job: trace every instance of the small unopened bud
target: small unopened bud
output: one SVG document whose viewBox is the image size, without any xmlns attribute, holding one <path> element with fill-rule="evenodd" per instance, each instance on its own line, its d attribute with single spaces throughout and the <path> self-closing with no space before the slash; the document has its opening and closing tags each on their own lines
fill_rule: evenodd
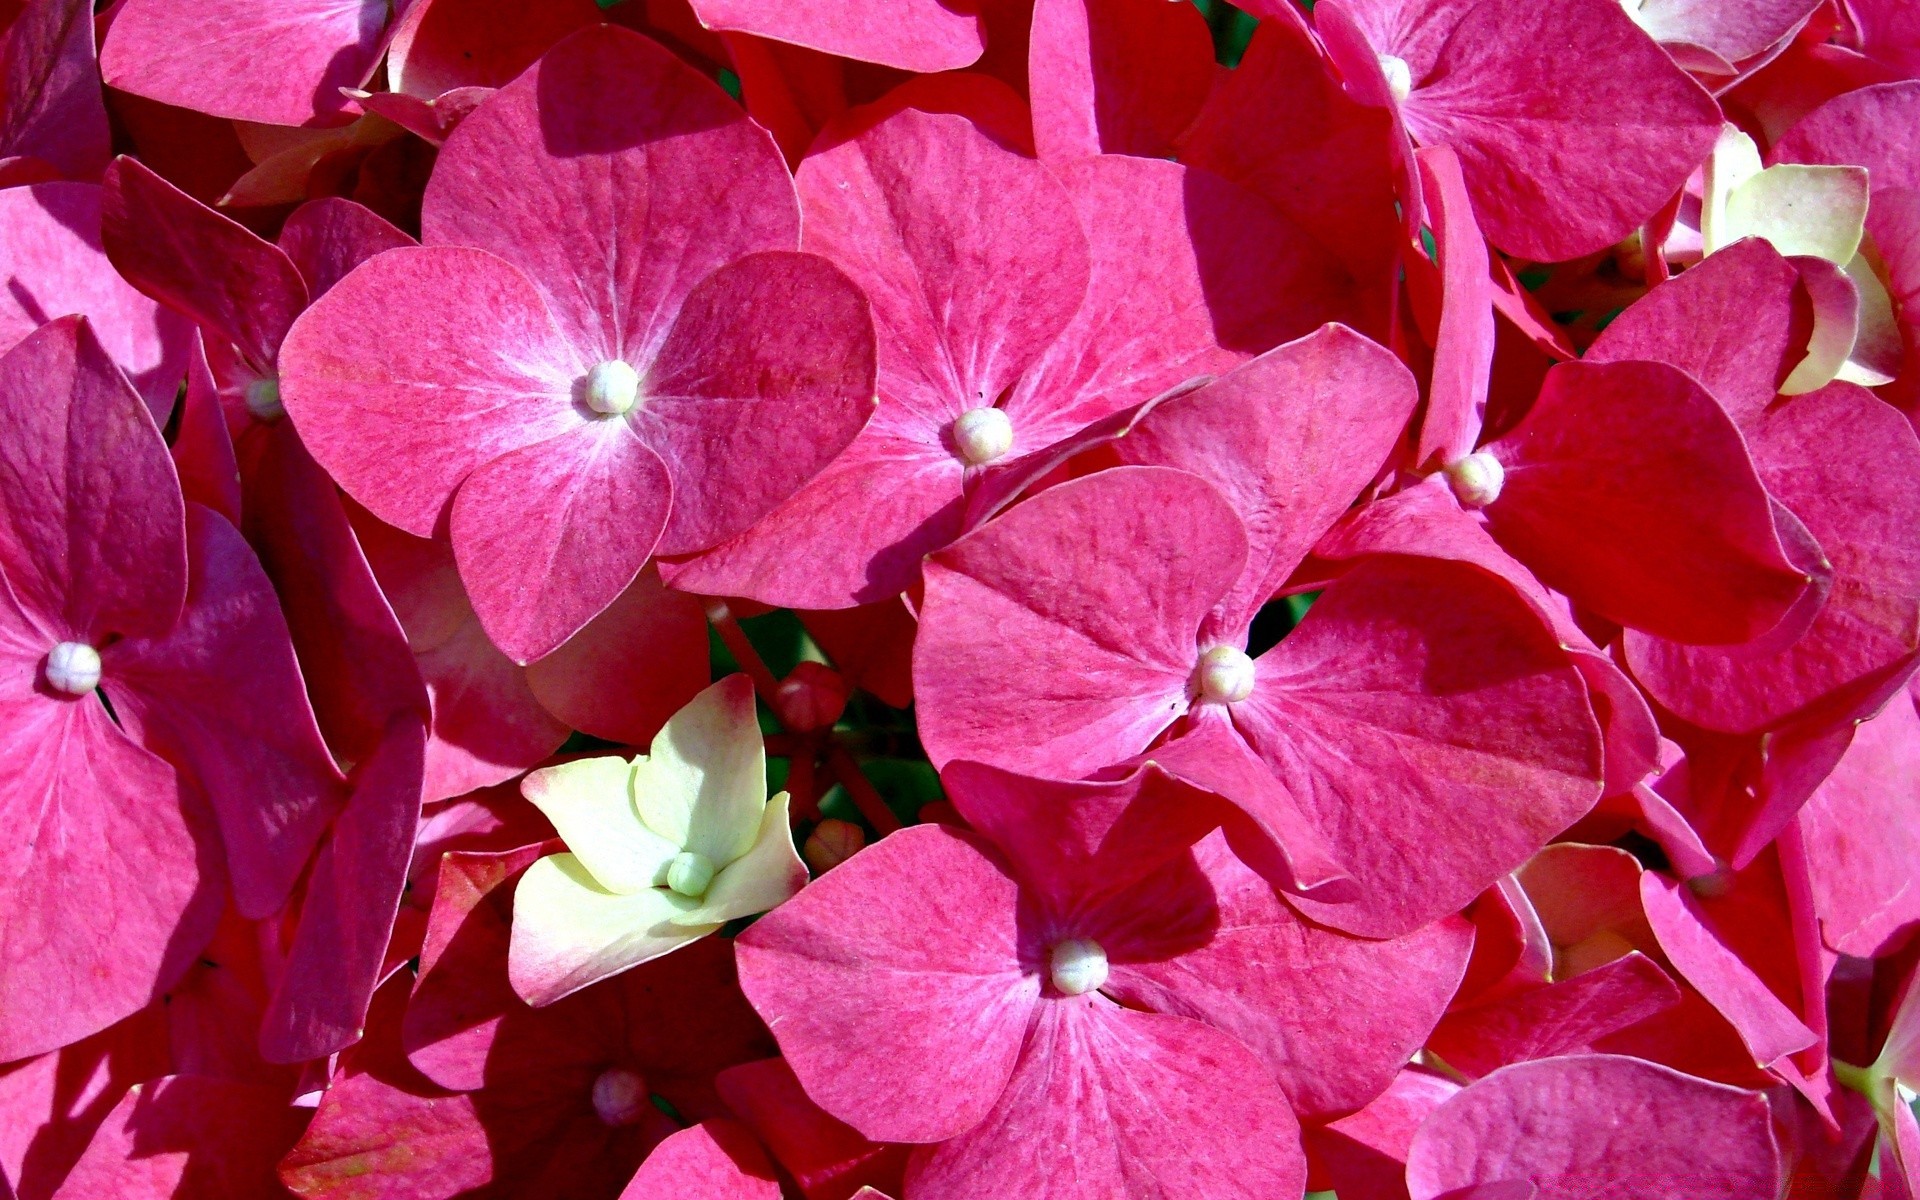
<svg viewBox="0 0 1920 1200">
<path fill-rule="evenodd" d="M 1109 976 L 1109 963 L 1104 949 L 1095 941 L 1077 938 L 1063 941 L 1052 947 L 1049 964 L 1051 981 L 1056 989 L 1067 995 L 1082 995 L 1102 987 Z"/>
<path fill-rule="evenodd" d="M 953 423 L 952 432 L 957 452 L 970 465 L 982 465 L 1001 458 L 1011 450 L 1014 438 L 1014 431 L 1010 420 L 1004 411 L 993 407 L 981 407 L 962 413 Z"/>
<path fill-rule="evenodd" d="M 85 695 L 93 691 L 100 682 L 102 674 L 102 661 L 97 651 L 90 645 L 78 642 L 62 642 L 53 647 L 46 659 L 45 674 L 48 684 L 57 691 L 76 696 Z"/>
<path fill-rule="evenodd" d="M 275 422 L 286 414 L 281 398 L 279 380 L 273 376 L 251 380 L 244 389 L 244 402 L 251 415 L 264 422 Z"/>
<path fill-rule="evenodd" d="M 1207 650 L 1201 657 L 1195 672 L 1194 690 L 1199 700 L 1206 703 L 1230 704 L 1245 700 L 1253 691 L 1257 670 L 1252 659 L 1242 651 L 1232 646 L 1220 645 Z"/>
<path fill-rule="evenodd" d="M 803 660 L 777 687 L 776 706 L 781 722 L 792 732 L 809 732 L 829 728 L 841 718 L 852 689 L 841 674 L 819 663 Z"/>
<path fill-rule="evenodd" d="M 704 896 L 716 872 L 716 867 L 712 860 L 698 852 L 684 851 L 674 857 L 669 865 L 667 873 L 667 885 L 673 892 L 690 899 L 700 899 Z"/>
<path fill-rule="evenodd" d="M 621 1127 L 637 1123 L 652 1105 L 644 1079 L 632 1070 L 616 1067 L 603 1071 L 593 1082 L 591 1093 L 592 1104 L 600 1120 L 609 1127 Z"/>
<path fill-rule="evenodd" d="M 1465 508 L 1478 509 L 1495 502 L 1500 496 L 1504 483 L 1504 467 L 1496 457 L 1486 451 L 1477 451 L 1447 465 L 1444 470 L 1445 477 L 1456 499 Z"/>
<path fill-rule="evenodd" d="M 1413 82 L 1409 65 L 1405 60 L 1393 55 L 1378 55 L 1378 64 L 1385 78 L 1389 92 L 1396 103 L 1404 102 L 1410 94 Z"/>
<path fill-rule="evenodd" d="M 808 837 L 802 849 L 803 858 L 816 876 L 823 873 L 850 858 L 864 847 L 864 834 L 858 825 L 842 820 L 829 818 L 820 822 Z"/>
<path fill-rule="evenodd" d="M 638 397 L 640 381 L 637 371 L 626 362 L 616 359 L 598 363 L 591 368 L 587 375 L 585 385 L 585 402 L 595 412 L 607 415 L 623 415 L 634 407 Z"/>
</svg>

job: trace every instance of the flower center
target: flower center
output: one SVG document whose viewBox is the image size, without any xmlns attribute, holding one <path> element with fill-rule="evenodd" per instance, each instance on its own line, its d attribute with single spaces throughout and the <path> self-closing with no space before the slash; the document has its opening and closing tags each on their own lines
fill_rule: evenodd
<svg viewBox="0 0 1920 1200">
<path fill-rule="evenodd" d="M 716 872 L 715 864 L 707 857 L 696 852 L 686 851 L 675 856 L 669 865 L 667 873 L 667 886 L 674 892 L 690 899 L 699 899 L 704 896 Z"/>
<path fill-rule="evenodd" d="M 1403 102 L 1408 98 L 1412 89 L 1412 80 L 1410 68 L 1406 61 L 1395 55 L 1378 55 L 1378 64 L 1385 78 L 1390 93 L 1396 103 Z"/>
<path fill-rule="evenodd" d="M 638 1122 L 651 1104 L 644 1080 L 635 1071 L 616 1067 L 603 1071 L 594 1081 L 591 1094 L 593 1107 L 602 1122 L 611 1127 L 627 1126 Z"/>
<path fill-rule="evenodd" d="M 1013 443 L 1013 426 L 1005 412 L 995 407 L 980 407 L 963 412 L 953 423 L 952 432 L 958 453 L 968 465 L 981 466 L 1000 458 L 1011 450 Z"/>
<path fill-rule="evenodd" d="M 1104 949 L 1092 939 L 1073 938 L 1057 943 L 1051 951 L 1049 964 L 1051 983 L 1063 994 L 1077 996 L 1096 990 L 1105 984 L 1109 975 L 1109 963 Z"/>
<path fill-rule="evenodd" d="M 62 642 L 53 647 L 46 659 L 45 674 L 48 684 L 58 691 L 76 696 L 87 695 L 99 685 L 102 673 L 102 662 L 99 654 L 92 646 L 78 642 Z"/>
<path fill-rule="evenodd" d="M 1194 689 L 1200 701 L 1205 703 L 1230 704 L 1245 700 L 1254 689 L 1256 670 L 1254 662 L 1246 653 L 1232 646 L 1220 645 L 1207 650 L 1201 657 L 1194 676 Z"/>
<path fill-rule="evenodd" d="M 244 389 L 244 402 L 249 412 L 258 420 L 271 423 L 278 420 L 286 414 L 281 398 L 279 381 L 275 376 L 251 380 Z"/>
<path fill-rule="evenodd" d="M 628 363 L 616 359 L 598 363 L 591 368 L 586 377 L 585 386 L 585 401 L 594 412 L 606 415 L 623 415 L 633 408 L 638 398 L 640 381 L 638 372 Z"/>
<path fill-rule="evenodd" d="M 1504 468 L 1497 458 L 1484 451 L 1477 451 L 1446 466 L 1443 472 L 1455 497 L 1463 507 L 1475 509 L 1484 507 L 1499 499 L 1504 483 Z"/>
</svg>

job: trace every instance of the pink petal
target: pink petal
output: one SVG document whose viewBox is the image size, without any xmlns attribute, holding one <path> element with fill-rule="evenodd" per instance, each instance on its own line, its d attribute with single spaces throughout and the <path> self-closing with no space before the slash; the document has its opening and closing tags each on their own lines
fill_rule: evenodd
<svg viewBox="0 0 1920 1200">
<path fill-rule="evenodd" d="M 1344 904 L 1289 897 L 1311 919 L 1372 938 L 1403 935 L 1461 907 L 1589 809 L 1600 796 L 1600 740 L 1582 682 L 1549 630 L 1507 584 L 1461 564 L 1380 557 L 1361 566 L 1328 588 L 1298 627 L 1260 660 L 1253 694 L 1230 709 L 1234 723 L 1301 805 L 1360 889 L 1359 900 Z"/>
<path fill-rule="evenodd" d="M 873 336 L 867 302 L 849 279 L 824 258 L 790 251 L 749 255 L 716 271 L 688 294 L 644 384 L 646 395 L 630 420 L 637 436 L 660 456 L 673 480 L 673 506 L 659 549 L 665 555 L 702 550 L 746 530 L 824 469 L 860 432 L 875 408 Z"/>
<path fill-rule="evenodd" d="M 1920 641 L 1920 563 L 1909 533 L 1920 519 L 1920 442 L 1902 415 L 1853 385 L 1837 383 L 1771 409 L 1748 429 L 1749 444 L 1767 489 L 1802 521 L 1833 563 L 1833 588 L 1809 630 L 1789 647 L 1772 653 L 1673 645 L 1630 631 L 1625 641 L 1627 662 L 1636 678 L 1658 702 L 1693 724 L 1733 732 L 1757 732 L 1816 706 L 1845 716 L 1869 702 L 1905 669 Z"/>
<path fill-rule="evenodd" d="M 1449 1066 L 1475 1079 L 1511 1063 L 1592 1051 L 1597 1040 L 1673 1007 L 1680 1002 L 1680 990 L 1657 965 L 1640 953 L 1630 954 L 1578 975 L 1448 1014 L 1425 1045 Z"/>
<path fill-rule="evenodd" d="M 184 972 L 218 920 L 222 892 L 216 836 L 191 790 L 164 761 L 129 741 L 94 699 L 56 700 L 35 692 L 45 645 L 27 642 L 19 615 L 0 586 L 0 789 L 7 826 L 13 830 L 0 874 L 0 905 L 11 915 L 0 941 L 0 1058 L 8 1061 L 48 1051 L 105 1028 L 139 1009 Z M 75 904 L 76 887 L 83 889 L 87 902 Z"/>
<path fill-rule="evenodd" d="M 8 29 L 1 60 L 5 65 L 4 87 L 0 89 L 0 158 L 35 158 L 71 180 L 96 180 L 111 155 L 111 137 L 100 87 L 91 7 L 80 0 L 33 0 L 24 5 Z"/>
<path fill-rule="evenodd" d="M 1798 815 L 1825 944 L 1841 953 L 1870 958 L 1885 952 L 1907 928 L 1920 920 L 1920 831 L 1900 798 L 1920 793 L 1920 723 L 1911 694 L 1902 691 L 1877 718 L 1859 725 L 1847 754 Z"/>
<path fill-rule="evenodd" d="M 581 427 L 585 420 L 573 400 L 574 386 L 591 365 L 563 340 L 537 290 L 512 266 L 483 251 L 450 248 L 392 250 L 365 263 L 308 309 L 288 334 L 282 354 L 281 399 L 308 449 L 348 493 L 382 519 L 420 537 L 432 535 L 453 492 L 472 471 L 505 454 Z M 390 469 L 397 458 L 410 464 L 404 473 Z M 445 400 L 448 390 L 462 397 L 456 405 Z"/>
<path fill-rule="evenodd" d="M 289 1104 L 283 1089 L 218 1079 L 176 1074 L 136 1087 L 121 1099 L 54 1196 L 54 1200 L 81 1200 L 109 1196 L 127 1200 L 162 1200 L 181 1195 L 269 1196 L 278 1190 L 277 1161 L 299 1136 L 305 1115 Z"/>
<path fill-rule="evenodd" d="M 930 560 L 914 661 L 921 737 L 935 765 L 959 758 L 1062 778 L 1080 777 L 1141 750 L 1186 711 L 1202 621 L 1240 574 L 1246 537 L 1219 492 L 1191 475 L 1163 468 L 1123 467 L 1061 485 L 1025 502 Z"/>
<path fill-rule="evenodd" d="M 705 612 L 697 597 L 665 589 L 654 570 L 644 570 L 621 596 L 558 649 L 526 667 L 526 682 L 541 705 L 569 727 L 625 745 L 647 746 L 666 721 L 710 682 Z"/>
<path fill-rule="evenodd" d="M 192 569 L 186 603 L 177 626 L 163 637 L 129 637 L 104 648 L 105 682 L 120 721 L 138 739 L 188 770 L 210 797 L 226 847 L 236 902 L 243 914 L 263 918 L 281 906 L 343 797 L 342 779 L 316 725 L 277 599 L 246 542 L 225 520 L 195 505 L 187 509 L 187 539 Z"/>
<path fill-rule="evenodd" d="M 1155 407 L 1115 446 L 1123 461 L 1180 468 L 1216 486 L 1247 528 L 1247 568 L 1214 613 L 1209 626 L 1228 636 L 1238 635 L 1299 564 L 1315 541 L 1345 512 L 1387 461 L 1418 402 L 1418 390 L 1411 375 L 1388 350 L 1336 324 L 1270 351 L 1203 388 Z M 1288 397 L 1286 404 L 1271 403 L 1272 397 Z"/>
<path fill-rule="evenodd" d="M 897 832 L 833 869 L 745 932 L 736 943 L 742 987 L 779 1039 L 782 1051 L 810 1096 L 826 1110 L 874 1140 L 924 1142 L 946 1139 L 973 1127 L 992 1111 L 1014 1067 L 1039 996 L 1040 981 L 1022 968 L 1015 918 L 1016 884 L 966 836 L 934 825 Z"/>
<path fill-rule="evenodd" d="M 1039 0 L 1034 11 L 1029 56 L 1036 145 L 1042 160 L 1065 161 L 1105 153 L 1169 158 L 1176 138 L 1189 125 L 1209 95 L 1215 76 L 1212 39 L 1205 20 L 1193 7 L 1146 0 Z"/>
<path fill-rule="evenodd" d="M 311 297 L 317 300 L 358 264 L 383 251 L 415 244 L 413 239 L 365 206 L 340 197 L 326 197 L 302 203 L 283 224 L 278 240 L 279 247 L 297 267 Z"/>
<path fill-rule="evenodd" d="M 1408 1184 L 1413 1200 L 1435 1200 L 1457 1188 L 1509 1180 L 1530 1180 L 1542 1200 L 1586 1200 L 1609 1196 L 1684 1194 L 1702 1200 L 1746 1200 L 1775 1194 L 1781 1183 L 1781 1167 L 1763 1096 L 1695 1079 L 1654 1064 L 1618 1056 L 1584 1055 L 1519 1064 L 1494 1073 L 1443 1104 L 1414 1137 L 1408 1160 Z"/>
<path fill-rule="evenodd" d="M 102 222 L 104 245 L 116 268 L 142 291 L 198 322 L 204 329 L 235 344 L 255 371 L 269 372 L 291 324 L 308 303 L 308 291 L 296 267 L 284 252 L 226 217 L 205 207 L 139 162 L 122 156 L 106 172 Z"/>
<path fill-rule="evenodd" d="M 673 493 L 671 477 L 659 458 L 618 419 L 563 432 L 551 439 L 507 453 L 475 470 L 462 485 L 452 510 L 450 526 L 454 552 L 476 613 L 491 640 L 513 661 L 524 664 L 551 653 L 620 596 L 645 566 L 668 519 Z"/>
<path fill-rule="evenodd" d="M 1135 1007 L 1194 1018 L 1232 1035 L 1254 1052 L 1278 1081 L 1296 1113 L 1309 1121 L 1358 1108 L 1380 1093 L 1430 1033 L 1460 981 L 1473 940 L 1472 927 L 1455 915 L 1400 938 L 1382 942 L 1353 938 L 1307 923 L 1281 902 L 1268 884 L 1228 853 L 1221 838 L 1203 840 L 1194 853 L 1219 905 L 1218 928 L 1206 945 L 1160 961 L 1122 961 L 1103 938 L 1114 965 L 1106 993 Z M 1133 908 L 1137 919 L 1153 920 L 1138 902 L 1123 894 L 1109 908 Z M 1392 1005 L 1378 1003 L 1390 993 Z"/>
<path fill-rule="evenodd" d="M 101 52 L 101 67 L 108 86 L 164 103 L 224 118 L 287 126 L 311 124 L 340 112 L 346 106 L 339 89 L 364 84 L 380 56 L 389 6 L 382 0 L 296 0 L 269 10 L 240 0 L 185 3 L 180 0 L 130 0 L 119 9 Z"/>
<path fill-rule="evenodd" d="M 778 1200 L 782 1191 L 766 1153 L 742 1125 L 729 1120 L 711 1120 L 672 1134 L 655 1147 L 621 1195 L 622 1200 L 645 1200 L 664 1195 L 709 1197 L 713 1200 Z"/>
<path fill-rule="evenodd" d="M 1733 64 L 1765 52 L 1797 31 L 1818 5 L 1807 0 L 1650 0 L 1635 13 L 1636 22 L 1660 43 L 1678 48 L 1701 48 Z"/>
<path fill-rule="evenodd" d="M 1417 465 L 1441 467 L 1474 451 L 1484 422 L 1496 333 L 1488 251 L 1468 195 L 1457 154 L 1443 146 L 1423 149 L 1417 154 L 1436 246 L 1443 301 L 1435 336 L 1432 380 L 1415 456 Z"/>
<path fill-rule="evenodd" d="M 908 1166 L 908 1194 L 986 1200 L 1011 1194 L 1041 1200 L 1154 1195 L 1173 1200 L 1290 1196 L 1304 1189 L 1306 1171 L 1295 1119 L 1284 1098 L 1249 1050 L 1224 1033 L 1187 1019 L 1121 1009 L 1105 1001 L 1060 1000 L 1042 1004 L 1006 1092 L 981 1125 L 948 1142 L 916 1151 Z"/>
<path fill-rule="evenodd" d="M 1874 192 L 1887 188 L 1920 189 L 1920 160 L 1913 152 L 1911 129 L 1920 110 L 1920 80 L 1909 79 L 1851 90 L 1814 110 L 1780 138 L 1771 155 L 1774 162 L 1853 164 L 1868 167 Z"/>
<path fill-rule="evenodd" d="M 425 192 L 422 211 L 423 242 L 431 246 L 461 245 L 488 250 L 516 265 L 539 288 L 567 340 L 588 363 L 620 358 L 642 369 L 651 362 L 687 295 L 712 271 L 742 255 L 760 250 L 797 248 L 799 219 L 791 181 L 772 141 L 715 85 L 654 42 L 613 25 L 597 25 L 569 37 L 468 116 L 443 148 Z"/>
<path fill-rule="evenodd" d="M 911 648 L 917 632 L 917 619 L 903 602 L 891 600 L 855 609 L 798 613 L 812 638 L 828 656 L 836 670 L 853 685 L 867 691 L 890 706 L 903 709 L 911 704 Z"/>
<path fill-rule="evenodd" d="M 128 286 L 108 263 L 100 238 L 101 189 L 88 184 L 46 183 L 0 190 L 0 261 L 6 262 L 7 294 L 0 302 L 0 349 L 9 348 L 48 320 L 70 313 L 84 314 L 115 361 L 139 389 L 159 424 L 167 420 L 186 362 L 191 332 L 186 321 Z"/>
<path fill-rule="evenodd" d="M 461 87 L 501 88 L 527 69 L 554 44 L 579 28 L 600 22 L 602 12 L 589 0 L 563 0 L 529 5 L 508 0 L 420 0 L 408 8 L 394 30 L 388 45 L 388 70 L 395 92 L 430 100 Z"/>
<path fill-rule="evenodd" d="M 1779 624 L 1813 583 L 1783 546 L 1765 490 L 1739 431 L 1711 394 L 1684 374 L 1657 363 L 1566 364 L 1552 370 L 1534 407 L 1517 427 L 1490 448 L 1506 468 L 1505 488 L 1485 512 L 1494 537 L 1549 585 L 1620 624 L 1689 643 L 1735 643 L 1755 638 Z"/>
<path fill-rule="evenodd" d="M 777 1058 L 737 1065 L 722 1072 L 715 1082 L 725 1103 L 765 1144 L 782 1169 L 793 1178 L 807 1200 L 842 1200 L 857 1187 L 856 1195 L 870 1194 L 876 1185 L 898 1194 L 908 1148 L 900 1145 L 883 1146 L 870 1141 L 820 1109 L 808 1097 L 786 1061 Z"/>
<path fill-rule="evenodd" d="M 1358 1111 L 1322 1126 L 1308 1126 L 1303 1132 L 1316 1161 L 1327 1172 L 1330 1182 L 1356 1195 L 1387 1200 L 1406 1200 L 1405 1160 L 1413 1136 L 1428 1115 L 1442 1103 L 1461 1090 L 1457 1084 L 1418 1068 L 1403 1068 L 1382 1094 Z"/>
<path fill-rule="evenodd" d="M 57 640 L 77 639 L 101 650 L 112 635 L 164 635 L 177 621 L 187 588 L 182 501 L 170 459 L 151 415 L 81 317 L 63 317 L 27 336 L 0 358 L 0 496 L 0 563 L 16 603 Z"/>
<path fill-rule="evenodd" d="M 242 519 L 242 482 L 234 445 L 218 388 L 197 332 L 192 338 L 185 391 L 172 451 L 184 498 L 218 513 L 236 527 Z"/>
<path fill-rule="evenodd" d="M 857 60 L 882 64 L 913 72 L 938 72 L 967 66 L 979 59 L 985 46 L 982 18 L 939 0 L 904 0 L 894 5 L 850 4 L 835 0 L 692 0 L 692 9 L 706 29 L 748 33 Z"/>
<path fill-rule="evenodd" d="M 398 715 L 388 736 L 356 770 L 352 792 L 315 857 L 301 904 L 300 918 L 285 968 L 263 1020 L 262 1052 L 271 1061 L 298 1062 L 324 1057 L 350 1045 L 363 1034 L 371 997 L 382 976 L 385 957 L 408 872 L 420 807 L 427 729 L 418 714 Z"/>
<path fill-rule="evenodd" d="M 459 581 L 451 549 L 443 542 L 418 539 L 379 522 L 356 507 L 350 514 L 369 563 L 403 626 L 432 701 L 433 727 L 427 749 L 424 799 L 430 802 L 501 782 L 548 758 L 568 736 L 568 727 L 549 713 L 532 693 L 525 669 L 513 663 L 487 639 Z"/>
</svg>

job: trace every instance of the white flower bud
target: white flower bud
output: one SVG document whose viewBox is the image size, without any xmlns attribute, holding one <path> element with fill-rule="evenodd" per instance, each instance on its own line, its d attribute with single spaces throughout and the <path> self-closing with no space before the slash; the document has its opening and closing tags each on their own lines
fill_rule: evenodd
<svg viewBox="0 0 1920 1200">
<path fill-rule="evenodd" d="M 623 415 L 634 407 L 639 395 L 640 379 L 638 372 L 628 363 L 616 359 L 598 363 L 589 370 L 585 384 L 585 402 L 595 412 L 606 415 Z"/>
<path fill-rule="evenodd" d="M 1055 988 L 1067 995 L 1082 995 L 1102 987 L 1109 977 L 1109 963 L 1104 949 L 1095 941 L 1077 938 L 1063 941 L 1054 946 L 1050 955 L 1050 978 Z"/>
<path fill-rule="evenodd" d="M 48 684 L 58 691 L 77 696 L 92 692 L 99 684 L 102 674 L 102 661 L 99 654 L 92 646 L 78 642 L 62 642 L 53 647 L 46 660 L 45 673 Z"/>
<path fill-rule="evenodd" d="M 1255 685 L 1256 668 L 1252 659 L 1240 649 L 1227 645 L 1219 645 L 1209 649 L 1201 657 L 1194 676 L 1193 687 L 1197 697 L 1203 703 L 1231 704 L 1244 700 L 1250 695 Z"/>
<path fill-rule="evenodd" d="M 704 896 L 716 872 L 715 864 L 710 858 L 696 852 L 684 851 L 675 856 L 668 867 L 667 876 L 667 886 L 674 892 L 691 899 L 699 899 Z"/>
<path fill-rule="evenodd" d="M 1498 500 L 1504 484 L 1504 468 L 1497 458 L 1484 451 L 1476 451 L 1446 466 L 1444 474 L 1455 497 L 1464 508 L 1475 509 L 1484 507 Z"/>
<path fill-rule="evenodd" d="M 1393 55 L 1378 55 L 1378 62 L 1387 84 L 1390 93 L 1396 103 L 1404 102 L 1410 94 L 1413 82 L 1409 65 L 1405 60 Z"/>
<path fill-rule="evenodd" d="M 640 1075 L 628 1069 L 615 1067 L 604 1071 L 594 1080 L 591 1093 L 592 1103 L 596 1113 L 604 1124 L 611 1128 L 636 1124 L 645 1114 L 651 1103 L 645 1082 Z"/>
<path fill-rule="evenodd" d="M 955 445 L 961 457 L 970 465 L 979 466 L 1001 458 L 1011 450 L 1014 438 L 1013 427 L 1005 412 L 995 407 L 981 407 L 962 413 L 953 423 L 952 432 Z"/>
</svg>

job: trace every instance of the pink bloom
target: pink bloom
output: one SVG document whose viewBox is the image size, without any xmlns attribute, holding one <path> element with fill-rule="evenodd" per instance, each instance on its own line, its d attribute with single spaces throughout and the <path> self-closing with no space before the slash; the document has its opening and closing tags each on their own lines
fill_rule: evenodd
<svg viewBox="0 0 1920 1200">
<path fill-rule="evenodd" d="M 51 177 L 95 181 L 110 157 L 110 136 L 95 53 L 92 8 L 82 0 L 30 0 L 7 31 L 0 64 L 4 64 L 4 79 L 0 83 L 0 179 L 10 184 Z"/>
<path fill-rule="evenodd" d="M 422 211 L 425 247 L 375 257 L 317 302 L 292 329 L 283 352 L 283 398 L 309 449 L 349 493 L 384 520 L 424 537 L 447 519 L 462 577 L 488 635 L 518 663 L 548 654 L 615 600 L 655 554 L 688 554 L 742 531 L 826 465 L 871 413 L 872 363 L 865 298 L 825 260 L 798 253 L 798 207 L 776 149 L 718 90 L 650 41 L 611 26 L 574 34 L 468 118 L 440 156 Z M 632 219 L 619 196 L 648 195 L 644 220 Z M 636 97 L 631 106 L 608 107 L 604 95 Z"/>
<path fill-rule="evenodd" d="M 806 215 L 806 245 L 842 265 L 873 301 L 878 343 L 880 408 L 852 447 L 815 480 L 743 536 L 663 572 L 675 587 L 806 608 L 839 608 L 882 600 L 914 584 L 922 557 L 956 538 L 1046 463 L 1054 446 L 1092 422 L 1333 319 L 1350 317 L 1352 281 L 1330 255 L 1278 211 L 1216 177 L 1162 162 L 1102 155 L 1053 170 L 1007 148 L 964 118 L 907 110 L 805 160 L 797 178 Z M 793 545 L 809 546 L 808 569 L 792 570 Z"/>
</svg>

